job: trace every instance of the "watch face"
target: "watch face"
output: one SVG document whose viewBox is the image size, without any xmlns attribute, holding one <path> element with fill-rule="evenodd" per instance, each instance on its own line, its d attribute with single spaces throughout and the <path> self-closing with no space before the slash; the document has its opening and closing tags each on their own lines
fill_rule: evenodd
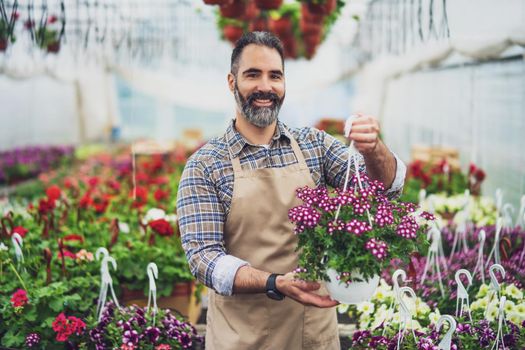
<svg viewBox="0 0 525 350">
<path fill-rule="evenodd" d="M 280 293 L 273 290 L 267 290 L 266 295 L 270 298 L 276 300 L 283 300 L 285 296 Z"/>
</svg>

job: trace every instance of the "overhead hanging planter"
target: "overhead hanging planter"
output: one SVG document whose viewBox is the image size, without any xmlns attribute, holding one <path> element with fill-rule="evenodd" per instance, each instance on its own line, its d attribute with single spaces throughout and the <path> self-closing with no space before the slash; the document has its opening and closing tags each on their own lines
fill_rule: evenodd
<svg viewBox="0 0 525 350">
<path fill-rule="evenodd" d="M 3 1 L 0 5 L 0 52 L 6 51 L 8 46 L 10 42 L 14 43 L 16 39 L 13 33 L 14 27 L 19 17 L 19 13 L 17 11 L 17 2 L 14 3 L 12 11 L 9 16 L 6 10 Z"/>
<path fill-rule="evenodd" d="M 340 14 L 340 10 L 345 3 L 341 0 L 296 0 L 298 2 L 282 4 L 282 0 L 235 0 L 225 6 L 221 6 L 217 12 L 218 20 L 218 26 L 222 33 L 223 38 L 234 44 L 242 35 L 244 31 L 270 31 L 280 38 L 283 44 L 286 58 L 294 59 L 300 57 L 305 57 L 309 59 L 313 57 L 319 45 L 324 39 Z"/>
</svg>

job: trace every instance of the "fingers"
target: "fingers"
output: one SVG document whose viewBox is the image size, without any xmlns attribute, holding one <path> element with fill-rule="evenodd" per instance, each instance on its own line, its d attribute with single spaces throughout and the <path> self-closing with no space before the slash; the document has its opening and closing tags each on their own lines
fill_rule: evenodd
<svg viewBox="0 0 525 350">
<path fill-rule="evenodd" d="M 291 296 L 296 300 L 305 305 L 314 306 L 322 308 L 327 308 L 336 306 L 339 304 L 337 301 L 333 300 L 328 296 L 323 296 L 310 292 L 299 291 L 295 296 Z"/>
</svg>

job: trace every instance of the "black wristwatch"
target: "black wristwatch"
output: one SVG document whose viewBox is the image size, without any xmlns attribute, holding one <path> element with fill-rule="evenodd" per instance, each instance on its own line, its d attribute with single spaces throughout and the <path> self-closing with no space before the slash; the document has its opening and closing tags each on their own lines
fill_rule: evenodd
<svg viewBox="0 0 525 350">
<path fill-rule="evenodd" d="M 270 298 L 276 300 L 283 300 L 286 296 L 276 289 L 276 278 L 281 275 L 283 274 L 271 274 L 268 278 L 266 284 L 266 295 Z"/>
</svg>

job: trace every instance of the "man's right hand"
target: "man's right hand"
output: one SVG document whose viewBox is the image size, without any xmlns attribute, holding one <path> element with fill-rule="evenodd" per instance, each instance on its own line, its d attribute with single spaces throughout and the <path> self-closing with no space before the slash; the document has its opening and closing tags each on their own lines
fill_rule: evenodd
<svg viewBox="0 0 525 350">
<path fill-rule="evenodd" d="M 297 279 L 296 280 L 294 272 L 290 272 L 285 275 L 276 277 L 276 286 L 279 291 L 285 295 L 304 305 L 320 307 L 321 308 L 327 308 L 336 306 L 340 303 L 327 296 L 329 295 L 323 296 L 313 292 L 318 290 L 321 286 L 318 282 L 310 282 Z"/>
</svg>

